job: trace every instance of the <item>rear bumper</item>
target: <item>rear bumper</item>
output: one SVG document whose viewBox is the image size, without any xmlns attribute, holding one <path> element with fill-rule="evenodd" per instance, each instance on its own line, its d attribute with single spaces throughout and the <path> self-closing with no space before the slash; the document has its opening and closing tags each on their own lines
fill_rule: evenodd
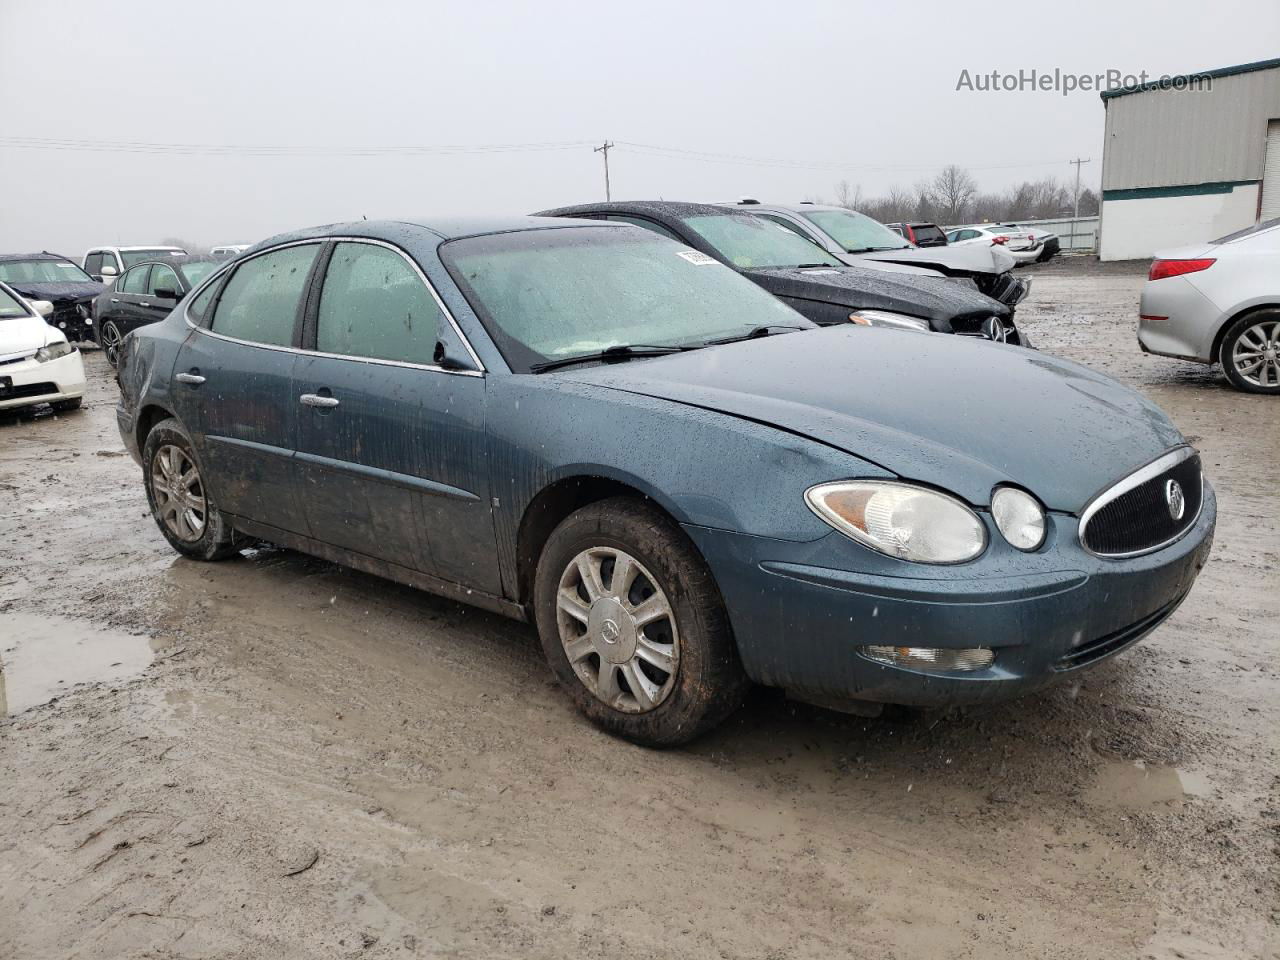
<svg viewBox="0 0 1280 960">
<path fill-rule="evenodd" d="M 1086 554 L 1077 542 L 1075 518 L 1053 514 L 1049 542 L 1036 554 L 1019 554 L 996 538 L 980 560 L 954 568 L 926 567 L 878 557 L 836 533 L 811 543 L 787 543 L 698 528 L 688 529 L 714 572 L 726 602 L 744 667 L 755 682 L 822 697 L 929 706 L 985 702 L 1023 695 L 1093 665 L 1135 643 L 1161 623 L 1186 596 L 1208 556 L 1216 518 L 1216 501 L 1206 482 L 1204 508 L 1197 523 L 1178 541 L 1155 554 L 1124 560 L 1105 560 Z M 996 658 L 988 668 L 971 672 L 933 673 L 880 664 L 860 652 L 866 645 L 993 649 Z"/>
<path fill-rule="evenodd" d="M 1145 282 L 1141 296 L 1137 338 L 1142 351 L 1153 354 L 1208 363 L 1214 362 L 1213 343 L 1224 319 L 1219 308 L 1210 301 L 1185 277 L 1180 276 Z"/>
<path fill-rule="evenodd" d="M 82 358 L 78 350 L 65 356 L 45 363 L 38 362 L 34 358 L 0 366 L 0 383 L 8 383 L 0 392 L 0 409 L 10 409 L 50 402 L 73 399 L 85 395 L 86 381 Z"/>
</svg>

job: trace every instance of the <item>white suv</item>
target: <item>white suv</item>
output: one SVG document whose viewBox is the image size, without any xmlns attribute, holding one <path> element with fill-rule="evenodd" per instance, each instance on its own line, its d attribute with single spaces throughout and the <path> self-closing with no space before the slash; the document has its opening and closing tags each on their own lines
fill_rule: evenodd
<svg viewBox="0 0 1280 960">
<path fill-rule="evenodd" d="M 136 263 L 158 257 L 167 258 L 188 256 L 187 251 L 179 247 L 165 246 L 102 246 L 92 248 L 85 254 L 82 265 L 83 270 L 93 278 L 111 287 L 119 276 L 127 269 Z"/>
</svg>

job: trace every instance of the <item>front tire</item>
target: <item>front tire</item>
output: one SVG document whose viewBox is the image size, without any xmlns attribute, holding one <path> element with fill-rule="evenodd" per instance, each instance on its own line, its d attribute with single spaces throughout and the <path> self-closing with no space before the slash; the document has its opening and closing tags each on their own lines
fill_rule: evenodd
<svg viewBox="0 0 1280 960">
<path fill-rule="evenodd" d="M 109 320 L 102 324 L 99 330 L 100 345 L 109 364 L 113 368 L 117 367 L 120 346 L 123 336 L 114 321 Z"/>
<path fill-rule="evenodd" d="M 155 424 L 145 440 L 142 456 L 145 488 L 152 515 L 163 534 L 176 551 L 190 558 L 207 561 L 221 560 L 238 554 L 243 543 L 226 518 L 216 507 L 205 485 L 203 475 L 190 438 L 177 420 L 170 418 Z"/>
<path fill-rule="evenodd" d="M 621 496 L 586 506 L 565 519 L 552 533 L 540 557 L 535 577 L 534 610 L 543 650 L 552 669 L 581 712 L 606 731 L 644 746 L 664 747 L 688 742 L 716 725 L 739 706 L 749 684 L 741 666 L 721 596 L 709 569 L 680 528 L 652 505 Z"/>
<path fill-rule="evenodd" d="M 1218 359 L 1229 382 L 1237 389 L 1247 392 L 1274 395 L 1280 394 L 1280 309 L 1269 308 L 1256 311 L 1239 318 L 1228 327 L 1221 342 Z"/>
</svg>

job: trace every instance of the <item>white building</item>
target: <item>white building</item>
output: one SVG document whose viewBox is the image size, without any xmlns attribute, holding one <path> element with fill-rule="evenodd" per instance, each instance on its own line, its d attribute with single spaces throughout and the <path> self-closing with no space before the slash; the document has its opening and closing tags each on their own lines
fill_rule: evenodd
<svg viewBox="0 0 1280 960">
<path fill-rule="evenodd" d="M 1169 82 L 1103 92 L 1105 123 L 1099 256 L 1105 260 L 1146 258 L 1159 249 L 1208 241 L 1264 219 L 1280 217 L 1280 58 L 1174 78 Z"/>
</svg>

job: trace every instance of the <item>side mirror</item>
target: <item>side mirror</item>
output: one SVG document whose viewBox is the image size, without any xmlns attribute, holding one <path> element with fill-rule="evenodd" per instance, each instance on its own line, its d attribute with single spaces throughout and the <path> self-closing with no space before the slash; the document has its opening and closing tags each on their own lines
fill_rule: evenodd
<svg viewBox="0 0 1280 960">
<path fill-rule="evenodd" d="M 433 353 L 433 361 L 435 365 L 445 370 L 456 370 L 469 369 L 469 365 L 450 355 L 443 341 L 437 340 Z"/>
<path fill-rule="evenodd" d="M 40 317 L 49 317 L 54 311 L 54 303 L 44 300 L 29 301 L 31 306 Z"/>
<path fill-rule="evenodd" d="M 101 268 L 101 275 L 104 279 L 118 277 L 118 271 L 116 267 L 105 263 Z"/>
<path fill-rule="evenodd" d="M 179 297 L 178 291 L 168 288 L 157 288 L 153 295 L 158 299 L 176 301 Z"/>
</svg>

